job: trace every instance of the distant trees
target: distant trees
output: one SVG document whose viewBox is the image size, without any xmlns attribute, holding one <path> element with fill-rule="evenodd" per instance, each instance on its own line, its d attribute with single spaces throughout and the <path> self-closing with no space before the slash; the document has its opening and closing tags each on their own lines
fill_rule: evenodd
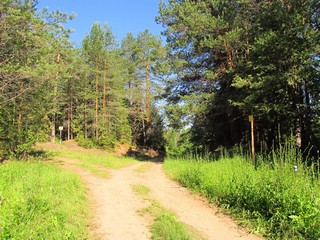
<svg viewBox="0 0 320 240">
<path fill-rule="evenodd" d="M 153 35 L 147 30 L 138 35 L 136 39 L 130 32 L 122 42 L 122 55 L 126 60 L 128 68 L 127 101 L 129 112 L 129 119 L 131 126 L 133 137 L 133 142 L 138 145 L 151 146 L 159 148 L 163 148 L 164 142 L 161 130 L 157 135 L 157 140 L 152 137 L 160 123 L 162 129 L 163 125 L 162 120 L 154 103 L 155 103 L 154 98 L 161 95 L 161 89 L 159 81 L 161 72 L 158 67 L 166 57 L 166 49 L 162 46 L 161 39 Z"/>
<path fill-rule="evenodd" d="M 296 135 L 297 146 L 303 149 L 312 146 L 316 149 L 319 139 L 319 66 L 319 1 L 286 1 L 282 0 L 270 1 L 193 1 L 189 0 L 181 1 L 171 0 L 166 4 L 162 3 L 160 7 L 160 16 L 157 20 L 166 27 L 165 34 L 171 54 L 173 72 L 177 77 L 176 81 L 168 84 L 167 89 L 168 100 L 173 104 L 168 110 L 176 112 L 180 112 L 173 109 L 185 108 L 193 104 L 190 124 L 193 142 L 201 148 L 215 149 L 219 145 L 232 146 L 249 141 L 249 126 L 247 116 L 253 114 L 256 120 L 257 145 L 261 150 L 272 146 L 275 141 L 281 141 L 292 133 Z M 181 110 L 181 117 L 186 117 Z"/>
<path fill-rule="evenodd" d="M 61 45 L 54 37 L 53 31 L 60 34 L 60 39 L 66 38 L 66 34 L 61 30 L 55 27 L 67 17 L 57 12 L 54 14 L 44 13 L 44 15 L 52 20 L 51 22 L 40 19 L 37 15 L 36 10 L 36 1 L 23 1 L 3 0 L 0 6 L 0 116 L 0 143 L 1 155 L 7 156 L 12 155 L 24 157 L 30 149 L 30 146 L 46 131 L 46 127 L 49 123 L 48 114 L 52 100 L 48 94 L 50 84 L 46 81 L 50 81 L 55 75 L 48 77 L 48 73 L 53 71 L 56 64 L 55 57 L 57 53 L 53 47 Z"/>
<path fill-rule="evenodd" d="M 119 141 L 130 142 L 131 136 L 130 128 L 127 117 L 127 110 L 125 106 L 125 97 L 126 71 L 124 61 L 120 55 L 120 51 L 116 47 L 115 37 L 106 23 L 102 27 L 99 23 L 95 23 L 92 27 L 91 31 L 83 41 L 83 57 L 90 70 L 90 74 L 82 80 L 86 82 L 87 87 L 85 91 L 94 92 L 83 104 L 82 109 L 86 111 L 89 109 L 94 109 L 94 114 L 84 111 L 82 115 L 86 115 L 85 126 L 83 129 L 83 137 L 86 139 L 94 137 L 96 143 L 102 147 L 113 147 L 115 143 Z"/>
<path fill-rule="evenodd" d="M 69 30 L 64 29 L 63 24 L 73 17 L 57 11 L 51 12 L 36 9 L 37 1 L 33 0 L 23 1 L 5 0 L 0 3 L 0 158 L 6 158 L 12 156 L 19 158 L 27 157 L 32 145 L 37 141 L 48 140 L 55 141 L 59 126 L 63 126 L 62 137 L 67 140 L 76 139 L 81 145 L 112 149 L 118 143 L 141 145 L 158 148 L 163 147 L 162 135 L 163 127 L 163 122 L 154 104 L 154 96 L 158 94 L 157 83 L 157 65 L 164 56 L 165 50 L 159 38 L 154 36 L 147 31 L 143 32 L 136 38 L 132 36 L 127 38 L 128 43 L 119 48 L 111 29 L 107 24 L 102 25 L 98 23 L 93 24 L 91 30 L 84 40 L 81 48 L 75 49 L 68 40 Z"/>
</svg>

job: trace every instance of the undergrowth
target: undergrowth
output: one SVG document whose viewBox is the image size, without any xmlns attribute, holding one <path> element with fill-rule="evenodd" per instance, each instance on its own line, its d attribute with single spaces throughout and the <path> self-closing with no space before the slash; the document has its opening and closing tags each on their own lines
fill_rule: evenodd
<svg viewBox="0 0 320 240">
<path fill-rule="evenodd" d="M 320 239 L 320 181 L 318 177 L 318 165 L 305 166 L 299 153 L 292 147 L 285 146 L 278 151 L 273 153 L 267 157 L 257 159 L 255 164 L 241 156 L 225 157 L 217 161 L 210 161 L 199 158 L 195 159 L 177 158 L 176 159 L 170 158 L 165 159 L 164 168 L 169 175 L 187 187 L 205 196 L 211 201 L 216 203 L 242 219 L 242 221 L 254 228 L 254 230 L 271 239 Z"/>
<path fill-rule="evenodd" d="M 85 190 L 79 178 L 74 174 L 51 165 L 39 162 L 22 162 L 10 161 L 9 163 L 0 165 L 0 239 L 87 239 L 86 227 L 86 207 Z"/>
</svg>

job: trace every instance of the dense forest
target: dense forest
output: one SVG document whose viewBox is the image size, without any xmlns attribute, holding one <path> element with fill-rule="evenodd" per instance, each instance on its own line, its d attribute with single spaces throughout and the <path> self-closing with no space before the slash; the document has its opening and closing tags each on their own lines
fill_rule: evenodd
<svg viewBox="0 0 320 240">
<path fill-rule="evenodd" d="M 38 9 L 36 0 L 2 0 L 0 6 L 0 144 L 2 158 L 14 157 L 25 158 L 36 141 L 57 141 L 60 131 L 64 140 L 76 139 L 81 146 L 112 149 L 119 144 L 148 147 L 160 150 L 165 148 L 169 154 L 181 154 L 192 151 L 213 151 L 219 147 L 250 146 L 250 125 L 247 117 L 253 114 L 255 121 L 256 149 L 264 151 L 294 135 L 297 148 L 316 156 L 320 145 L 320 123 L 319 119 L 320 77 L 320 2 L 316 0 L 278 0 L 266 1 L 244 0 L 233 1 L 213 0 L 170 0 L 166 3 L 161 2 L 156 22 L 163 25 L 166 44 L 147 30 L 135 36 L 131 32 L 119 43 L 108 24 L 95 23 L 79 48 L 75 48 L 69 39 L 70 31 L 63 25 L 74 17 L 58 11 L 50 12 Z"/>
<path fill-rule="evenodd" d="M 213 150 L 220 146 L 230 147 L 241 144 L 246 145 L 250 142 L 250 125 L 247 117 L 252 114 L 255 119 L 256 147 L 264 151 L 292 136 L 295 137 L 297 147 L 303 150 L 313 147 L 311 151 L 315 154 L 319 146 L 319 79 L 320 2 L 299 0 L 245 1 L 180 1 L 176 0 L 160 6 L 160 16 L 156 19 L 166 27 L 164 34 L 167 38 L 168 46 L 175 76 L 167 85 L 167 97 L 171 105 L 167 110 L 171 125 L 174 129 L 182 129 L 184 124 L 192 127 L 186 134 L 191 139 L 185 145 L 192 143 L 200 149 L 206 148 Z"/>
<path fill-rule="evenodd" d="M 69 40 L 70 31 L 64 28 L 64 24 L 73 17 L 57 11 L 37 10 L 37 1 L 27 1 L 5 0 L 0 4 L 0 76 L 1 80 L 0 85 L 1 92 L 0 99 L 0 128 L 1 148 L 3 157 L 13 156 L 25 158 L 32 145 L 37 141 L 59 141 L 59 132 L 64 140 L 76 139 L 81 146 L 112 149 L 118 144 L 124 144 L 138 146 L 147 146 L 157 149 L 163 148 L 163 122 L 154 103 L 159 92 L 161 74 L 160 63 L 164 61 L 166 51 L 159 37 L 153 35 L 147 30 L 135 37 L 130 32 L 120 45 L 114 36 L 110 27 L 106 24 L 94 23 L 89 33 L 83 40 L 80 48 L 75 48 Z"/>
</svg>

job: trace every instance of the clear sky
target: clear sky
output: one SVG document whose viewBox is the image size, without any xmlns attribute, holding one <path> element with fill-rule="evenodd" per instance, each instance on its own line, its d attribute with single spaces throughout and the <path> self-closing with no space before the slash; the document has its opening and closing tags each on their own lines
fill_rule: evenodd
<svg viewBox="0 0 320 240">
<path fill-rule="evenodd" d="M 48 7 L 49 11 L 58 10 L 69 14 L 76 13 L 77 17 L 68 23 L 67 27 L 74 30 L 70 38 L 72 42 L 75 41 L 78 46 L 82 40 L 90 30 L 93 23 L 98 22 L 102 23 L 107 22 L 119 42 L 125 37 L 128 32 L 132 32 L 135 36 L 146 29 L 148 29 L 152 34 L 159 35 L 163 29 L 161 25 L 155 22 L 155 18 L 158 14 L 158 5 L 161 0 L 39 0 L 38 9 Z"/>
</svg>

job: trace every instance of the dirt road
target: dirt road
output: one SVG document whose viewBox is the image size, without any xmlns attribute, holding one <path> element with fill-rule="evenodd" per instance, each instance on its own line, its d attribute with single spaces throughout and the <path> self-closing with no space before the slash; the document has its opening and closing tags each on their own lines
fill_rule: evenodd
<svg viewBox="0 0 320 240">
<path fill-rule="evenodd" d="M 162 206 L 175 213 L 179 221 L 183 222 L 198 232 L 207 239 L 227 240 L 238 239 L 262 239 L 251 234 L 249 234 L 239 227 L 229 218 L 222 214 L 218 214 L 217 209 L 208 206 L 206 202 L 199 197 L 192 195 L 189 191 L 167 177 L 163 171 L 161 163 L 148 163 L 148 168 L 143 172 L 137 171 L 142 165 L 147 163 L 141 162 L 137 163 L 128 167 L 116 170 L 108 169 L 111 174 L 109 179 L 100 178 L 92 175 L 90 171 L 71 165 L 77 160 L 63 158 L 64 166 L 80 175 L 87 187 L 91 205 L 93 212 L 93 223 L 91 227 L 95 239 L 122 240 L 128 239 L 133 240 L 151 239 L 151 235 L 149 229 L 150 225 L 150 221 L 137 213 L 139 209 L 146 207 L 148 203 L 140 196 L 134 193 L 132 186 L 136 184 L 141 184 L 146 186 L 151 190 L 150 195 L 153 199 L 157 200 Z"/>
</svg>

